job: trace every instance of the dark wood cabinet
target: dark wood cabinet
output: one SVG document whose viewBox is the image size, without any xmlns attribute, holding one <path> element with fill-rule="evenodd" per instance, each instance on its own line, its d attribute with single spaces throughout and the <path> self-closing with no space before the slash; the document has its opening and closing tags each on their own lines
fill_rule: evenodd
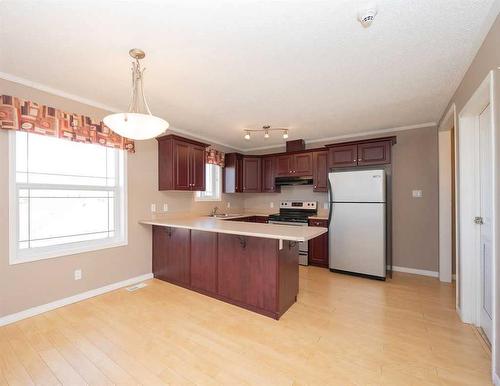
<svg viewBox="0 0 500 386">
<path fill-rule="evenodd" d="M 312 175 L 313 171 L 313 157 L 312 152 L 305 152 L 296 154 L 282 155 L 276 157 L 276 176 L 303 176 Z"/>
<path fill-rule="evenodd" d="M 328 148 L 328 166 L 334 168 L 347 167 L 366 166 L 390 164 L 391 162 L 391 146 L 396 143 L 396 137 L 387 137 L 383 138 L 373 139 L 346 143 L 326 145 Z"/>
<path fill-rule="evenodd" d="M 283 241 L 282 249 L 278 240 L 166 227 L 153 226 L 153 271 L 155 278 L 179 285 L 277 319 L 295 302 L 298 291 L 298 242 Z"/>
<path fill-rule="evenodd" d="M 262 192 L 266 192 L 273 193 L 280 192 L 280 188 L 275 185 L 276 165 L 276 157 L 263 157 L 262 160 Z"/>
<path fill-rule="evenodd" d="M 376 142 L 362 143 L 358 145 L 358 166 L 363 166 L 376 165 L 387 164 L 391 163 L 391 141 L 378 141 Z"/>
<path fill-rule="evenodd" d="M 191 230 L 191 282 L 191 286 L 196 289 L 213 293 L 216 293 L 217 289 L 217 233 Z"/>
<path fill-rule="evenodd" d="M 328 164 L 332 167 L 350 167 L 357 166 L 357 145 L 353 143 L 353 145 L 333 146 L 329 149 L 328 160 Z"/>
<path fill-rule="evenodd" d="M 238 153 L 227 153 L 225 156 L 225 166 L 223 172 L 223 193 L 238 193 L 243 191 L 243 155 Z"/>
<path fill-rule="evenodd" d="M 254 222 L 259 223 L 268 223 L 268 216 L 254 216 Z"/>
<path fill-rule="evenodd" d="M 318 192 L 328 192 L 328 151 L 319 151 L 313 153 L 313 191 Z"/>
<path fill-rule="evenodd" d="M 329 259 L 328 236 L 328 232 L 327 232 L 309 241 L 308 248 L 308 264 L 323 267 L 329 267 Z M 309 226 L 324 227 L 328 227 L 328 220 L 321 220 L 309 219 Z"/>
<path fill-rule="evenodd" d="M 261 157 L 251 157 L 243 156 L 243 192 L 256 193 L 261 191 Z"/>
<path fill-rule="evenodd" d="M 281 155 L 276 157 L 276 176 L 288 176 L 292 174 L 293 172 L 293 155 Z"/>
<path fill-rule="evenodd" d="M 153 273 L 156 278 L 173 282 L 183 285 L 189 285 L 190 281 L 190 230 L 184 229 L 155 226 L 153 228 Z"/>
<path fill-rule="evenodd" d="M 306 153 L 301 153 L 293 155 L 293 175 L 298 176 L 311 176 L 313 173 L 313 152 L 308 152 Z"/>
<path fill-rule="evenodd" d="M 158 172 L 159 190 L 177 190 L 200 191 L 205 190 L 205 171 L 206 157 L 205 148 L 209 145 L 174 135 L 167 135 L 158 138 Z"/>
</svg>

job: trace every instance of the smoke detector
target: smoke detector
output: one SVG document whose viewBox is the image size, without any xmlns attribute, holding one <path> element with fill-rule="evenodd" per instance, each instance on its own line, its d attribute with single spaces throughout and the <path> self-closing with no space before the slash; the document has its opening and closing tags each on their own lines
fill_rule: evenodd
<svg viewBox="0 0 500 386">
<path fill-rule="evenodd" d="M 377 14 L 377 7 L 374 5 L 372 5 L 368 7 L 359 11 L 358 14 L 358 19 L 362 25 L 366 28 L 370 26 L 375 18 Z"/>
</svg>

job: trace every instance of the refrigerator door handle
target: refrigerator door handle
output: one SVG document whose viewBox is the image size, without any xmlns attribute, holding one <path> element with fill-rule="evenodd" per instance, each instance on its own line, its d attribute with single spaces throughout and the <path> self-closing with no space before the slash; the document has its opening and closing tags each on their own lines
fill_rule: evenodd
<svg viewBox="0 0 500 386">
<path fill-rule="evenodd" d="M 329 229 L 330 227 L 332 217 L 333 205 L 333 199 L 332 188 L 330 178 L 327 178 L 328 187 L 329 205 L 329 212 L 327 225 Z"/>
</svg>

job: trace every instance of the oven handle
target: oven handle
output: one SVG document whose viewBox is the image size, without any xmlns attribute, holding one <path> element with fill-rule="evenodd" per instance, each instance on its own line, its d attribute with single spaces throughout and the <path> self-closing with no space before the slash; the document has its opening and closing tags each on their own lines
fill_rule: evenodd
<svg viewBox="0 0 500 386">
<path fill-rule="evenodd" d="M 268 224 L 282 225 L 299 226 L 308 226 L 308 224 L 306 223 L 298 223 L 292 222 L 278 221 L 274 221 L 270 220 L 269 219 Z"/>
</svg>

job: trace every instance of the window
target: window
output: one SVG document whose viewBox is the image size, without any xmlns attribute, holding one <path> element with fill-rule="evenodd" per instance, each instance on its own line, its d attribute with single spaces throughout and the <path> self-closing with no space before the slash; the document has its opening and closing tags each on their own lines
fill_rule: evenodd
<svg viewBox="0 0 500 386">
<path fill-rule="evenodd" d="M 57 138 L 22 132 L 10 132 L 10 155 L 11 170 L 10 185 L 10 260 L 11 264 L 24 262 L 106 248 L 126 244 L 125 173 L 125 155 L 123 150 L 109 148 L 99 145 L 85 144 L 63 140 Z"/>
<path fill-rule="evenodd" d="M 222 179 L 221 177 L 222 173 L 222 169 L 220 166 L 212 164 L 206 164 L 206 191 L 197 191 L 195 197 L 195 201 L 221 201 L 221 197 Z"/>
</svg>

